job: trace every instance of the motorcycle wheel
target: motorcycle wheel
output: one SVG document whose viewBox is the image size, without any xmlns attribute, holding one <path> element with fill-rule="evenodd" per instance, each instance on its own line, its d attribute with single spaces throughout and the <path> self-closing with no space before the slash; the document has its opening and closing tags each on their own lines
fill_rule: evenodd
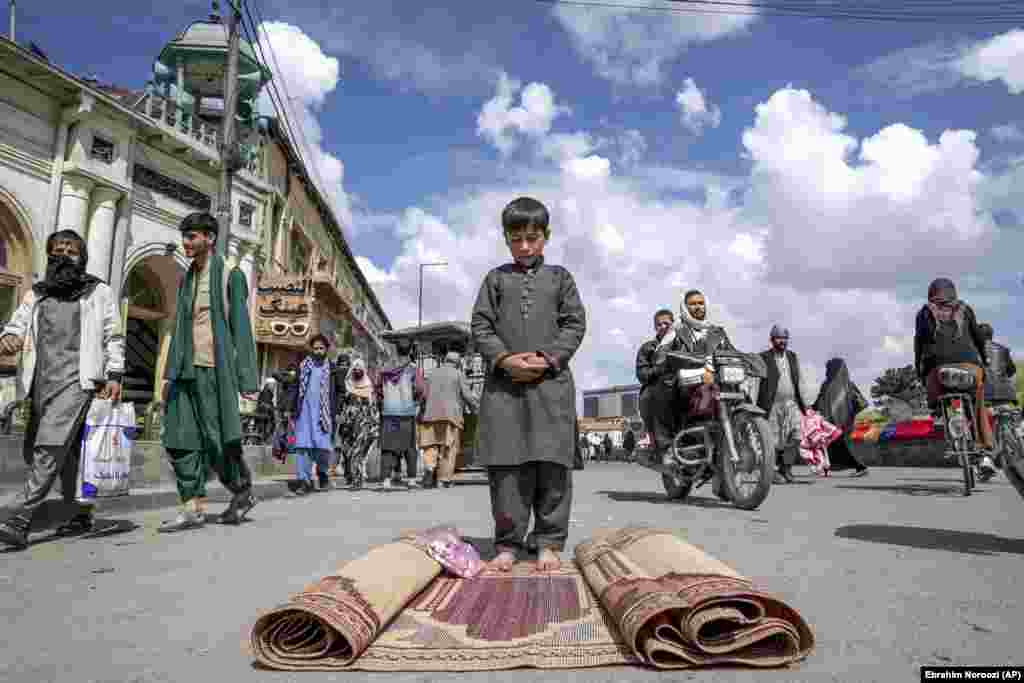
<svg viewBox="0 0 1024 683">
<path fill-rule="evenodd" d="M 770 426 L 766 419 L 745 413 L 739 413 L 733 417 L 733 429 L 736 445 L 739 450 L 740 463 L 734 463 L 727 452 L 721 452 L 722 483 L 729 498 L 737 508 L 747 510 L 753 510 L 760 506 L 769 493 L 775 472 L 774 458 L 768 456 L 774 452 Z M 744 471 L 758 474 L 758 482 L 749 490 L 742 490 L 736 481 L 736 475 Z M 738 470 L 737 465 L 742 466 L 748 464 L 744 470 Z"/>
<path fill-rule="evenodd" d="M 666 474 L 662 474 L 663 485 L 665 489 L 667 497 L 671 500 L 681 500 L 686 498 L 689 494 L 693 485 L 692 481 L 688 482 L 683 481 Z"/>
<path fill-rule="evenodd" d="M 1019 437 L 1010 425 L 1004 423 L 1001 430 L 1003 469 L 1006 476 L 1021 497 L 1024 498 L 1024 448 Z"/>
</svg>

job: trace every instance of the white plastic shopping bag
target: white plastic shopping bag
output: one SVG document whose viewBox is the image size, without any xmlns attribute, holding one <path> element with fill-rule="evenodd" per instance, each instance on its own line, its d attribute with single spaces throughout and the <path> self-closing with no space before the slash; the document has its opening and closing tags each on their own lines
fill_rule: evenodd
<svg viewBox="0 0 1024 683">
<path fill-rule="evenodd" d="M 98 498 L 106 498 L 128 495 L 130 487 L 131 456 L 136 426 L 134 404 L 127 402 L 115 403 L 109 400 L 95 399 L 92 403 L 86 417 L 81 447 L 77 497 L 81 501 L 92 501 Z"/>
</svg>

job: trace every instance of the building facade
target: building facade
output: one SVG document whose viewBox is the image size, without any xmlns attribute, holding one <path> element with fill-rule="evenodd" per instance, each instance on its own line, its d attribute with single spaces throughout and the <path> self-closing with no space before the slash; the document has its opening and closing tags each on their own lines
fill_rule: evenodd
<svg viewBox="0 0 1024 683">
<path fill-rule="evenodd" d="M 193 23 L 172 42 L 181 51 L 199 45 L 195 64 L 178 56 L 174 88 L 158 70 L 146 90 L 132 91 L 77 77 L 52 64 L 40 52 L 0 38 L 0 325 L 9 318 L 26 291 L 45 271 L 44 245 L 48 236 L 59 229 L 73 229 L 85 238 L 89 253 L 88 271 L 110 283 L 121 303 L 127 334 L 125 396 L 137 404 L 141 414 L 158 395 L 168 352 L 178 284 L 188 266 L 180 247 L 179 222 L 192 211 L 215 211 L 220 171 L 218 103 L 206 92 L 188 89 L 189 68 L 210 67 L 209 35 L 223 37 L 224 29 L 214 20 Z M 275 119 L 264 119 L 241 143 L 243 166 L 233 178 L 231 228 L 226 251 L 229 263 L 240 267 L 248 281 L 262 377 L 297 358 L 315 332 L 323 332 L 375 363 L 389 351 L 379 335 L 389 327 L 388 319 L 356 262 L 339 223 L 310 178 L 310 174 Z M 0 372 L 11 373 L 16 358 L 0 356 Z"/>
<path fill-rule="evenodd" d="M 629 385 L 622 385 L 583 391 L 583 416 L 587 418 L 625 418 L 630 421 L 640 420 L 638 402 L 641 385 L 636 383 Z"/>
</svg>

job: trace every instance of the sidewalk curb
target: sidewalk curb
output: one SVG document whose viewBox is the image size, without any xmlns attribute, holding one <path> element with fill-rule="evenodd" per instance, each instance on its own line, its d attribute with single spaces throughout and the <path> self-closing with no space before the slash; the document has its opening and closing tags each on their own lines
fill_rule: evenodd
<svg viewBox="0 0 1024 683">
<path fill-rule="evenodd" d="M 104 517 L 120 513 L 132 513 L 164 508 L 171 508 L 179 505 L 179 497 L 176 490 L 161 490 L 151 491 L 141 488 L 134 491 L 129 495 L 116 498 L 102 499 L 98 501 L 95 510 L 97 517 Z M 253 480 L 252 491 L 260 502 L 284 498 L 289 493 L 288 480 Z M 220 484 L 211 482 L 208 486 L 207 500 L 213 504 L 226 504 L 232 499 L 232 494 Z"/>
</svg>

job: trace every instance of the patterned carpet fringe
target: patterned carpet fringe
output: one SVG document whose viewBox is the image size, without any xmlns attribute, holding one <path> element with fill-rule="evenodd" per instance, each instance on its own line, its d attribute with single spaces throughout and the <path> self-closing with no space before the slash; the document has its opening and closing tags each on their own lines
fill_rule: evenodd
<svg viewBox="0 0 1024 683">
<path fill-rule="evenodd" d="M 806 658 L 814 647 L 814 636 L 801 615 L 780 600 L 753 587 L 750 581 L 671 531 L 634 527 L 605 531 L 576 547 L 575 560 L 554 573 L 537 574 L 534 563 L 518 563 L 510 573 L 486 572 L 472 580 L 451 577 L 408 536 L 376 549 L 307 587 L 288 602 L 262 615 L 251 629 L 250 644 L 257 665 L 278 670 L 327 670 L 471 672 L 527 667 L 557 669 L 633 664 L 665 669 L 738 665 L 779 668 Z"/>
</svg>

